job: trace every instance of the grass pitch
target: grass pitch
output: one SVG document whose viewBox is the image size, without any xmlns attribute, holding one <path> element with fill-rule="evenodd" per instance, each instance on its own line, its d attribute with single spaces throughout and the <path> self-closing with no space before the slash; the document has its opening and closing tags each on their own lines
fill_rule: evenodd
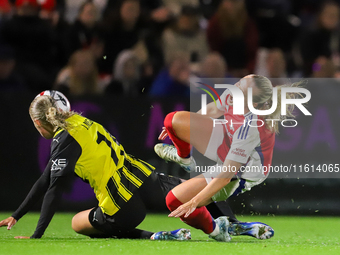
<svg viewBox="0 0 340 255">
<path fill-rule="evenodd" d="M 339 233 L 340 225 L 340 218 L 332 217 L 303 217 L 243 216 L 238 218 L 243 221 L 261 221 L 273 227 L 276 235 L 270 240 L 258 240 L 254 238 L 245 236 L 234 237 L 230 243 L 220 243 L 208 238 L 203 232 L 189 227 L 177 219 L 169 218 L 164 214 L 149 214 L 145 220 L 139 227 L 150 231 L 171 230 L 183 227 L 192 229 L 192 241 L 159 241 L 141 240 L 91 239 L 77 234 L 72 230 L 70 225 L 73 214 L 61 213 L 56 214 L 42 239 L 34 240 L 16 240 L 13 236 L 29 236 L 34 232 L 39 216 L 36 212 L 25 215 L 9 232 L 5 227 L 0 228 L 0 254 L 2 255 L 59 254 L 65 255 L 72 254 L 91 255 L 138 254 L 155 254 L 164 255 L 187 254 L 198 255 L 209 254 L 213 255 L 218 254 L 240 254 L 244 255 L 253 254 L 288 254 L 292 255 L 301 254 L 314 254 L 321 255 L 340 254 L 340 237 Z M 0 220 L 8 217 L 11 213 L 0 213 Z"/>
</svg>

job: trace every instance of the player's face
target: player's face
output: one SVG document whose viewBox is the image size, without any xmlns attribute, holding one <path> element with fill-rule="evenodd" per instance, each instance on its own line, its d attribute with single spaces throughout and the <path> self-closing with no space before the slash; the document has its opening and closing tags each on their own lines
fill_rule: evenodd
<svg viewBox="0 0 340 255">
<path fill-rule="evenodd" d="M 52 139 L 54 135 L 55 134 L 54 129 L 52 125 L 45 125 L 39 120 L 33 120 L 34 125 L 39 133 L 41 134 L 41 136 L 47 139 Z"/>
</svg>

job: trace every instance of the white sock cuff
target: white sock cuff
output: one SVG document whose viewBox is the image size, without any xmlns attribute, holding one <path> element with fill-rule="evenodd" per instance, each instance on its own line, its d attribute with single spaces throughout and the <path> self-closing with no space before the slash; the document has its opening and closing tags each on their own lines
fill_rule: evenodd
<svg viewBox="0 0 340 255">
<path fill-rule="evenodd" d="M 220 230 L 218 224 L 215 224 L 215 228 L 214 228 L 213 232 L 212 232 L 208 235 L 215 237 L 213 236 L 217 236 L 220 232 Z"/>
</svg>

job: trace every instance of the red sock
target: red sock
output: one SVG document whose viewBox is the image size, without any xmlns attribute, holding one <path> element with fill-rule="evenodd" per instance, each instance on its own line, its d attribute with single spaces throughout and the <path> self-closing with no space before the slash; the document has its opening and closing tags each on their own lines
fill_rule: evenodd
<svg viewBox="0 0 340 255">
<path fill-rule="evenodd" d="M 172 123 L 173 117 L 176 112 L 171 112 L 165 117 L 164 121 L 164 125 L 166 129 L 169 136 L 177 150 L 177 153 L 180 157 L 185 158 L 189 156 L 190 154 L 191 149 L 191 145 L 188 143 L 178 138 L 173 128 Z"/>
<path fill-rule="evenodd" d="M 201 208 L 198 208 L 186 218 L 183 216 L 180 217 L 182 221 L 191 226 L 197 229 L 201 229 L 204 233 L 209 234 L 213 231 L 215 227 L 215 223 L 211 215 L 208 210 L 204 207 L 199 207 Z M 183 204 L 183 203 L 178 200 L 171 191 L 167 194 L 166 199 L 166 204 L 170 211 L 173 211 Z"/>
</svg>

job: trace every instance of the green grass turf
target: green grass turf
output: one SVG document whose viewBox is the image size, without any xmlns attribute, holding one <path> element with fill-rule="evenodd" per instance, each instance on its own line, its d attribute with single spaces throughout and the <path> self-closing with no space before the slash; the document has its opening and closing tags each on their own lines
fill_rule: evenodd
<svg viewBox="0 0 340 255">
<path fill-rule="evenodd" d="M 76 234 L 71 228 L 70 224 L 73 214 L 63 213 L 56 214 L 42 239 L 22 240 L 13 239 L 17 236 L 30 236 L 34 231 L 39 215 L 31 212 L 24 217 L 9 231 L 4 227 L 0 228 L 0 255 L 15 254 L 25 255 L 56 254 L 65 255 L 69 254 L 94 255 L 117 254 L 121 255 L 128 254 L 138 255 L 143 254 L 157 254 L 162 255 L 169 254 L 173 255 L 186 254 L 198 255 L 203 254 L 233 254 L 240 254 L 244 255 L 253 254 L 288 254 L 292 255 L 301 254 L 316 254 L 320 255 L 327 254 L 340 254 L 339 242 L 340 218 L 330 217 L 301 217 L 243 216 L 238 218 L 243 221 L 261 221 L 273 226 L 276 235 L 270 240 L 258 240 L 254 238 L 245 236 L 234 237 L 230 243 L 220 243 L 208 238 L 203 232 L 191 228 L 192 240 L 188 241 L 160 241 L 138 240 L 92 239 Z M 150 214 L 139 227 L 150 231 L 171 230 L 188 226 L 177 219 L 169 218 L 163 214 Z M 0 219 L 8 218 L 9 213 L 0 213 Z"/>
</svg>

